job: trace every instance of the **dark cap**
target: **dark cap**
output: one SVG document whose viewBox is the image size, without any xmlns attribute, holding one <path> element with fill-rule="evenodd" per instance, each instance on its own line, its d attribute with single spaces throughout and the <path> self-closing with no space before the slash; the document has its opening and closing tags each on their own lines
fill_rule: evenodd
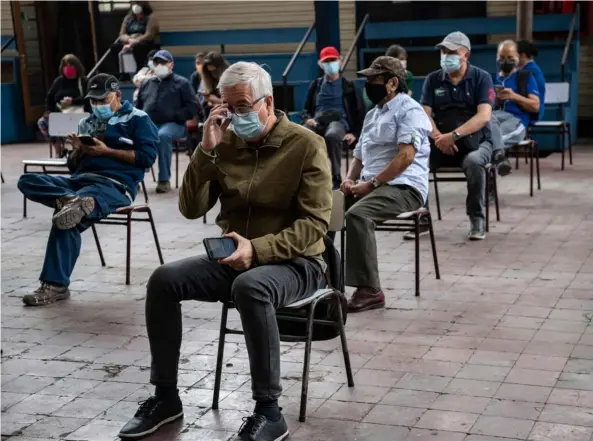
<svg viewBox="0 0 593 441">
<path fill-rule="evenodd" d="M 406 71 L 399 59 L 387 56 L 380 56 L 374 60 L 369 68 L 359 71 L 358 74 L 367 77 L 382 75 L 389 75 L 394 76 L 401 80 L 406 78 Z"/>
<path fill-rule="evenodd" d="M 454 51 L 459 49 L 463 47 L 471 51 L 471 44 L 469 39 L 463 32 L 456 31 L 449 34 L 444 38 L 442 42 L 436 45 L 437 48 L 444 47 L 450 50 Z"/>
<path fill-rule="evenodd" d="M 107 74 L 98 74 L 91 78 L 88 83 L 88 92 L 86 97 L 91 99 L 100 100 L 104 99 L 108 94 L 112 92 L 116 92 L 120 90 L 119 82 L 114 76 Z"/>
<path fill-rule="evenodd" d="M 153 60 L 158 59 L 165 60 L 163 61 L 169 62 L 173 62 L 174 58 L 170 52 L 166 50 L 160 50 L 153 55 Z"/>
</svg>

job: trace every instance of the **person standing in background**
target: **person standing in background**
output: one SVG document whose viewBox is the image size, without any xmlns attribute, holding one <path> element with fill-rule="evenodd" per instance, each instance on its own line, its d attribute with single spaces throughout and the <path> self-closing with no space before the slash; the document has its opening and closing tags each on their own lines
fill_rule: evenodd
<svg viewBox="0 0 593 441">
<path fill-rule="evenodd" d="M 222 104 L 222 100 L 218 88 L 218 83 L 222 74 L 231 65 L 220 53 L 210 52 L 204 56 L 203 61 L 201 79 L 201 85 L 202 91 L 199 92 L 203 100 L 204 119 L 208 118 L 211 108 L 218 104 Z"/>
<path fill-rule="evenodd" d="M 546 91 L 546 84 L 544 75 L 541 69 L 534 59 L 538 55 L 539 51 L 534 43 L 528 40 L 521 40 L 517 42 L 517 48 L 519 55 L 519 68 L 523 70 L 531 72 L 537 84 L 541 104 L 537 121 L 542 120 L 544 115 L 544 107 Z"/>
</svg>

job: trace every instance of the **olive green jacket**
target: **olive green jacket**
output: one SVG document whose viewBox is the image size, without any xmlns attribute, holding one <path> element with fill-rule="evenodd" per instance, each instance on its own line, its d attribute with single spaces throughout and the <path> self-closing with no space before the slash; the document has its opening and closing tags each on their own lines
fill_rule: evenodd
<svg viewBox="0 0 593 441">
<path fill-rule="evenodd" d="M 317 257 L 325 250 L 323 238 L 328 229 L 332 205 L 332 187 L 326 147 L 323 139 L 311 131 L 289 121 L 284 113 L 277 112 L 279 120 L 265 139 L 257 146 L 249 145 L 229 130 L 225 133 L 221 142 L 210 154 L 196 148 L 184 177 L 180 192 L 179 207 L 182 214 L 189 219 L 196 219 L 206 214 L 220 198 L 221 208 L 216 222 L 225 233 L 234 232 L 252 241 L 258 265 L 289 260 L 299 257 Z"/>
</svg>

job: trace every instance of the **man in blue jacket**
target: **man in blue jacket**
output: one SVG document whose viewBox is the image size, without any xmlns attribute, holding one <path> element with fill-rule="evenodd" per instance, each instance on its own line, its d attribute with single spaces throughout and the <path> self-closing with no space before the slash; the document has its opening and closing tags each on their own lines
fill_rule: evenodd
<svg viewBox="0 0 593 441">
<path fill-rule="evenodd" d="M 94 113 L 79 122 L 78 135 L 73 134 L 68 138 L 74 149 L 68 164 L 72 172 L 72 177 L 53 176 L 44 174 L 25 174 L 19 179 L 18 188 L 29 199 L 55 209 L 43 266 L 40 277 L 41 285 L 35 292 L 24 296 L 22 301 L 29 306 L 39 306 L 70 298 L 69 288 L 70 278 L 81 249 L 81 233 L 94 222 L 132 203 L 136 196 L 138 185 L 143 179 L 146 169 L 151 167 L 156 159 L 158 139 L 157 129 L 146 113 L 134 108 L 129 101 L 122 102 L 117 79 L 111 75 L 100 74 L 90 79 L 87 97 L 90 101 Z M 79 136 L 92 137 L 92 142 Z"/>
<path fill-rule="evenodd" d="M 194 118 L 197 114 L 197 101 L 190 82 L 185 78 L 173 73 L 174 59 L 170 52 L 161 49 L 153 56 L 154 70 L 155 76 L 141 85 L 136 107 L 145 111 L 157 126 L 160 140 L 158 147 L 159 182 L 156 189 L 157 193 L 166 193 L 170 191 L 171 164 L 173 140 L 183 138 L 186 133 L 186 122 Z"/>
</svg>

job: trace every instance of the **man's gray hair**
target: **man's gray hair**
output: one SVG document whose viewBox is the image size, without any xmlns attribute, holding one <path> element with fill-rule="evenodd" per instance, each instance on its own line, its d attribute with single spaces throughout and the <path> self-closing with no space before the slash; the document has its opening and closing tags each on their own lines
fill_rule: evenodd
<svg viewBox="0 0 593 441">
<path fill-rule="evenodd" d="M 514 40 L 508 39 L 503 41 L 498 44 L 497 50 L 500 51 L 503 47 L 508 46 L 515 47 L 513 48 L 517 49 L 517 44 Z"/>
<path fill-rule="evenodd" d="M 218 84 L 219 90 L 232 87 L 241 84 L 250 84 L 252 91 L 252 99 L 257 100 L 264 96 L 273 96 L 272 80 L 270 74 L 259 65 L 252 62 L 238 62 L 233 64 L 227 69 L 222 74 Z"/>
</svg>

